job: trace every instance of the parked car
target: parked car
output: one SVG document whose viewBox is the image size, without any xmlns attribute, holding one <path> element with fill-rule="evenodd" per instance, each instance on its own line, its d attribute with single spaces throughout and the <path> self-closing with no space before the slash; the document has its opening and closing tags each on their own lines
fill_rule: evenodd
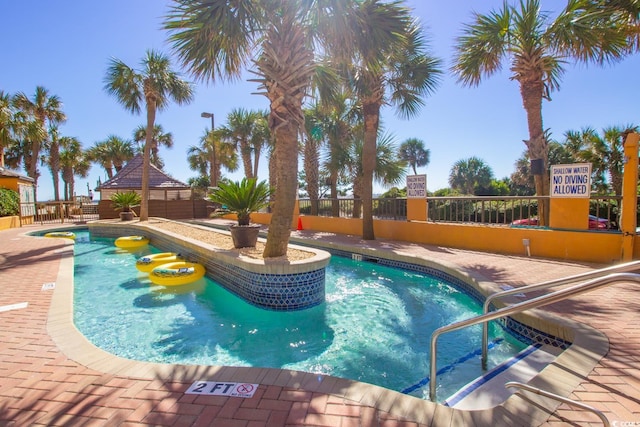
<svg viewBox="0 0 640 427">
<path fill-rule="evenodd" d="M 589 215 L 589 229 L 597 230 L 601 230 L 610 229 L 611 227 L 609 220 L 604 218 L 600 218 L 593 215 Z M 533 217 L 531 218 L 527 218 L 516 220 L 511 223 L 512 226 L 538 226 L 538 217 Z"/>
</svg>

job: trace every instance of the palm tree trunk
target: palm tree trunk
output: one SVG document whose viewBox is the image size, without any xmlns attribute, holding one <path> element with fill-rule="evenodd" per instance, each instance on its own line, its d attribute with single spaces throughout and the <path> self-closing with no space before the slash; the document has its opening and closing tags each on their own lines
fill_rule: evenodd
<svg viewBox="0 0 640 427">
<path fill-rule="evenodd" d="M 304 149 L 304 165 L 308 195 L 310 200 L 311 209 L 310 210 L 310 214 L 316 216 L 318 215 L 318 208 L 319 190 L 318 186 L 319 172 L 319 150 L 317 142 L 312 137 L 307 137 Z"/>
<path fill-rule="evenodd" d="M 60 157 L 59 146 L 57 141 L 55 141 L 55 138 L 52 138 L 50 150 L 50 168 L 52 176 L 54 195 L 54 201 L 60 201 L 59 185 Z"/>
<path fill-rule="evenodd" d="M 244 140 L 240 140 L 240 148 L 243 164 L 245 175 L 248 179 L 253 178 L 252 166 L 251 155 L 251 150 L 248 141 Z"/>
<path fill-rule="evenodd" d="M 276 168 L 276 198 L 273 208 L 271 221 L 263 254 L 264 258 L 276 257 L 286 255 L 293 217 L 293 212 L 296 199 L 297 186 L 298 126 L 290 120 L 281 124 L 274 132 L 276 141 L 274 152 L 277 163 Z"/>
<path fill-rule="evenodd" d="M 376 165 L 376 146 L 379 123 L 379 119 L 380 105 L 377 101 L 377 96 L 372 99 L 363 101 L 364 127 L 364 137 L 362 157 L 362 169 L 363 173 L 362 180 L 362 191 L 361 198 L 362 202 L 363 222 L 362 238 L 365 240 L 375 240 L 373 221 L 372 203 L 373 195 L 373 178 Z"/>
<path fill-rule="evenodd" d="M 149 187 L 150 173 L 150 165 L 151 149 L 156 111 L 156 105 L 155 100 L 152 98 L 147 100 L 147 127 L 144 150 L 143 151 L 143 160 L 141 190 L 140 221 L 148 221 L 149 213 L 149 199 L 150 191 Z"/>
<path fill-rule="evenodd" d="M 547 141 L 544 135 L 544 131 L 542 117 L 542 103 L 544 86 L 542 81 L 531 81 L 529 82 L 521 82 L 520 88 L 524 106 L 527 116 L 527 120 L 529 135 L 529 140 L 524 141 L 528 148 L 529 157 L 532 161 L 537 160 L 542 161 L 542 173 L 534 175 L 534 182 L 537 196 L 549 196 L 549 171 Z M 538 200 L 538 213 L 540 225 L 549 225 L 549 202 L 548 198 L 542 198 Z"/>
</svg>

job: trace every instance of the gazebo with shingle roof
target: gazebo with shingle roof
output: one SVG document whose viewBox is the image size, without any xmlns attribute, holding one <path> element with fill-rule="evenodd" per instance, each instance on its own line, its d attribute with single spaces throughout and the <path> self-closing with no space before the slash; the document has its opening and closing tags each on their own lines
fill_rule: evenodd
<svg viewBox="0 0 640 427">
<path fill-rule="evenodd" d="M 195 208 L 191 202 L 192 194 L 190 186 L 170 176 L 151 163 L 149 178 L 149 215 L 171 218 L 184 218 L 193 217 Z M 143 157 L 139 153 L 133 158 L 114 176 L 97 187 L 96 191 L 100 192 L 100 200 L 99 208 L 100 218 L 106 218 L 117 217 L 111 205 L 111 196 L 117 192 L 135 191 L 141 194 L 142 182 L 142 173 Z"/>
<path fill-rule="evenodd" d="M 112 195 L 117 192 L 124 192 L 133 190 L 140 193 L 142 186 L 142 172 L 143 158 L 140 153 L 133 158 L 112 178 L 101 184 L 97 189 L 101 194 L 101 200 L 109 200 Z M 174 200 L 189 199 L 191 196 L 191 186 L 173 178 L 152 164 L 150 165 L 149 180 L 150 200 Z"/>
</svg>

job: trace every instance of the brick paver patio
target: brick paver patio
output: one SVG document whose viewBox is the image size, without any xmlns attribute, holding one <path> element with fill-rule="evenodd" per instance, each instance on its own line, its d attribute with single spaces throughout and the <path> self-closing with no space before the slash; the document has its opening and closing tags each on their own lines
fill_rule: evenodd
<svg viewBox="0 0 640 427">
<path fill-rule="evenodd" d="M 397 414 L 417 412 L 411 408 L 396 408 L 403 400 L 394 400 L 397 393 L 385 393 L 375 402 L 355 401 L 348 396 L 323 393 L 318 387 L 261 385 L 251 399 L 214 396 L 197 396 L 183 394 L 193 381 L 180 380 L 179 374 L 169 380 L 93 369 L 67 357 L 52 338 L 49 317 L 53 295 L 57 290 L 43 285 L 69 279 L 71 272 L 64 271 L 70 257 L 70 241 L 30 237 L 24 234 L 42 229 L 36 225 L 0 232 L 0 306 L 6 309 L 0 312 L 0 426 L 230 426 L 246 427 L 269 426 L 362 426 L 535 425 L 524 417 L 517 421 L 498 410 L 473 413 L 449 410 L 441 406 L 423 406 L 434 409 L 430 414 L 403 416 Z M 614 426 L 640 426 L 640 295 L 631 283 L 621 283 L 599 291 L 551 306 L 548 310 L 591 326 L 607 335 L 610 347 L 609 352 L 573 391 L 569 397 L 597 408 L 605 413 Z M 298 231 L 292 237 L 338 241 L 349 245 L 401 252 L 455 265 L 478 278 L 501 284 L 520 286 L 583 272 L 598 266 L 557 261 L 498 255 L 390 241 L 364 242 L 354 237 Z M 545 425 L 602 425 L 594 415 L 563 404 L 545 420 L 535 423 Z"/>
</svg>

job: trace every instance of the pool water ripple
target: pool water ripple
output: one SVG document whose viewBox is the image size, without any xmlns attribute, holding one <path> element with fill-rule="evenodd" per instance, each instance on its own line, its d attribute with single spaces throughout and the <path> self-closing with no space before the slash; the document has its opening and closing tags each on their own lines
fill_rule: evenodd
<svg viewBox="0 0 640 427">
<path fill-rule="evenodd" d="M 183 286 L 165 288 L 151 283 L 145 274 L 136 271 L 135 262 L 138 257 L 159 251 L 151 247 L 132 253 L 113 248 L 113 239 L 90 239 L 87 233 L 79 233 L 75 247 L 74 321 L 80 331 L 96 345 L 116 355 L 132 359 L 169 363 L 268 367 L 292 369 L 353 379 L 400 391 L 415 384 L 428 375 L 429 339 L 434 328 L 481 313 L 481 307 L 468 295 L 440 279 L 421 274 L 334 256 L 326 272 L 326 303 L 303 311 L 285 312 L 268 311 L 248 304 L 208 278 Z M 440 337 L 438 366 L 450 364 L 480 347 L 480 328 L 468 328 Z M 438 396 L 446 397 L 481 374 L 479 358 L 474 358 L 440 376 Z M 490 365 L 494 367 L 526 347 L 492 324 L 491 337 L 505 339 L 490 352 Z M 424 397 L 424 387 L 411 391 L 413 395 Z"/>
</svg>

